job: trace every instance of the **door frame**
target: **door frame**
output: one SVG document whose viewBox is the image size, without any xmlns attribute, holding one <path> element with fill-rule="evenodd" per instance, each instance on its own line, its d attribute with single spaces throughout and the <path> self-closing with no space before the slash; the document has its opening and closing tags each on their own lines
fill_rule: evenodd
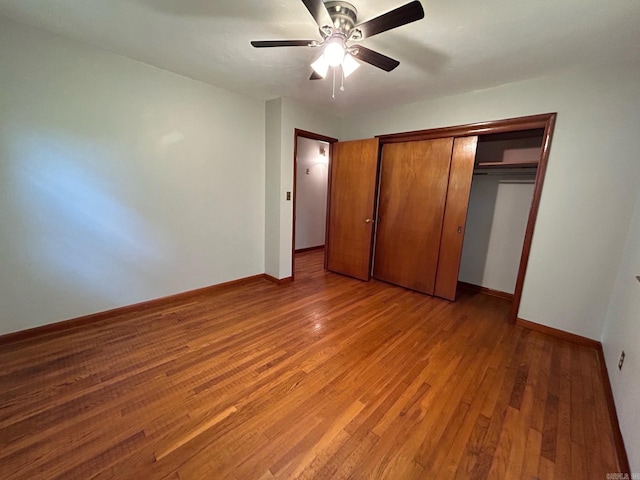
<svg viewBox="0 0 640 480">
<path fill-rule="evenodd" d="M 464 125 L 407 132 L 377 136 L 382 149 L 384 144 L 425 140 L 451 136 L 455 137 L 476 136 L 480 137 L 483 135 L 539 129 L 544 129 L 540 158 L 537 169 L 533 196 L 528 218 L 513 298 L 509 318 L 510 323 L 515 323 L 518 318 L 518 311 L 521 303 L 522 293 L 541 196 L 557 114 L 557 112 L 499 120 L 482 122 Z"/>
<path fill-rule="evenodd" d="M 295 244 L 297 193 L 297 160 L 298 138 L 302 137 L 308 139 L 326 142 L 329 144 L 327 171 L 328 172 L 327 181 L 327 209 L 329 200 L 329 174 L 331 170 L 331 163 L 333 152 L 333 144 L 339 141 L 337 139 L 296 128 L 294 130 L 293 171 L 293 179 L 292 228 L 292 241 L 291 264 L 291 279 L 295 281 Z M 326 239 L 325 241 L 325 249 L 326 247 Z"/>
</svg>

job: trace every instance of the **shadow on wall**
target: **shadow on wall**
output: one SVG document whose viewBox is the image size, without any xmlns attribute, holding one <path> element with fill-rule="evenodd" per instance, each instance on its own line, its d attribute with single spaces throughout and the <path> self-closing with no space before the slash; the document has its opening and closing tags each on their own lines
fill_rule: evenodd
<svg viewBox="0 0 640 480">
<path fill-rule="evenodd" d="M 460 272 L 460 280 L 477 285 L 483 285 L 488 253 L 496 206 L 498 191 L 498 178 L 485 176 L 474 176 L 471 191 L 462 254 Z"/>
<path fill-rule="evenodd" d="M 473 284 L 509 293 L 514 292 L 527 223 L 535 184 L 535 174 L 525 174 L 475 176 L 473 181 L 461 263 L 460 280 Z"/>
</svg>

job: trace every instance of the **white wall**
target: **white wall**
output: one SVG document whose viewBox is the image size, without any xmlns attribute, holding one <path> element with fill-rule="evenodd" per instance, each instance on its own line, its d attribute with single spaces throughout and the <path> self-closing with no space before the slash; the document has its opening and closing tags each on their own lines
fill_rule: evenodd
<svg viewBox="0 0 640 480">
<path fill-rule="evenodd" d="M 267 191 L 280 193 L 277 200 L 275 195 L 268 195 L 266 210 L 267 214 L 266 223 L 275 223 L 276 212 L 279 212 L 278 222 L 280 229 L 278 243 L 273 236 L 265 240 L 267 244 L 266 249 L 266 273 L 277 278 L 286 278 L 291 276 L 293 221 L 293 212 L 292 201 L 286 201 L 286 192 L 293 192 L 293 186 L 294 136 L 295 128 L 334 138 L 339 138 L 341 122 L 339 118 L 301 105 L 289 98 L 282 98 L 267 102 L 267 109 L 272 108 L 277 111 L 276 105 L 280 106 L 281 113 L 280 132 L 280 160 L 279 164 L 271 158 L 267 162 Z M 277 129 L 272 128 L 267 131 L 267 142 L 277 141 Z M 277 270 L 272 267 L 276 257 L 279 265 Z M 280 185 L 276 185 L 275 177 L 279 178 Z"/>
<path fill-rule="evenodd" d="M 508 293 L 514 292 L 527 222 L 533 195 L 535 174 L 531 176 L 511 175 L 474 175 L 470 197 L 460 269 L 459 280 L 469 283 Z"/>
<path fill-rule="evenodd" d="M 595 339 L 600 337 L 629 221 L 633 207 L 628 198 L 635 198 L 640 182 L 637 153 L 640 149 L 640 97 L 638 93 L 639 65 L 574 70 L 470 93 L 402 106 L 378 112 L 351 116 L 343 119 L 343 139 L 365 138 L 380 134 L 439 127 L 558 111 L 558 116 L 519 315 L 525 319 Z"/>
<path fill-rule="evenodd" d="M 640 282 L 634 278 L 640 274 L 640 196 L 638 196 L 632 221 L 623 254 L 606 318 L 602 340 L 608 370 L 624 440 L 632 472 L 640 472 L 640 411 L 638 407 L 640 396 Z M 626 355 L 622 371 L 617 368 L 619 357 L 623 349 Z"/>
<path fill-rule="evenodd" d="M 279 278 L 280 260 L 280 208 L 282 149 L 282 97 L 266 102 L 265 111 L 265 134 L 266 138 L 265 159 L 266 172 L 265 201 L 265 272 L 274 277 Z"/>
<path fill-rule="evenodd" d="M 264 272 L 265 148 L 264 103 L 109 53 L 76 44 L 58 37 L 0 20 L 0 256 L 0 333 L 16 331 Z"/>
<path fill-rule="evenodd" d="M 297 156 L 296 160 L 297 166 L 296 189 L 295 195 L 296 199 L 295 246 L 296 250 L 325 245 L 326 212 L 328 177 L 329 144 L 299 136 L 297 147 Z M 325 155 L 320 154 L 321 147 L 324 151 Z"/>
</svg>

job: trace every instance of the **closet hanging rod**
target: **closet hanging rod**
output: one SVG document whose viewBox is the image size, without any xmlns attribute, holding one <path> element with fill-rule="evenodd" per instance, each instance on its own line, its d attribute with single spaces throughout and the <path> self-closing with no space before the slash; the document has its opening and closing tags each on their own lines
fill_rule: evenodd
<svg viewBox="0 0 640 480">
<path fill-rule="evenodd" d="M 476 168 L 510 168 L 508 167 L 515 168 L 536 168 L 539 162 L 506 162 L 503 161 L 499 162 L 481 162 L 476 164 Z"/>
<path fill-rule="evenodd" d="M 494 171 L 486 171 L 488 170 L 477 171 L 477 170 L 473 172 L 473 175 L 498 176 L 524 176 L 535 177 L 536 175 L 535 171 L 533 172 L 516 172 Z"/>
</svg>

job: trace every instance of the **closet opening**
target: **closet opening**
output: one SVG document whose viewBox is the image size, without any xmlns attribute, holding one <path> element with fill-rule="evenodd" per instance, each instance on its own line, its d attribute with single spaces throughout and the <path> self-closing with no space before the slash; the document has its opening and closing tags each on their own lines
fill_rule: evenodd
<svg viewBox="0 0 640 480">
<path fill-rule="evenodd" d="M 483 135 L 479 135 L 476 151 L 458 281 L 461 288 L 474 290 L 514 301 L 519 277 L 523 278 L 526 265 L 523 261 L 525 239 L 534 200 L 538 170 L 543 149 L 545 128 Z"/>
</svg>

